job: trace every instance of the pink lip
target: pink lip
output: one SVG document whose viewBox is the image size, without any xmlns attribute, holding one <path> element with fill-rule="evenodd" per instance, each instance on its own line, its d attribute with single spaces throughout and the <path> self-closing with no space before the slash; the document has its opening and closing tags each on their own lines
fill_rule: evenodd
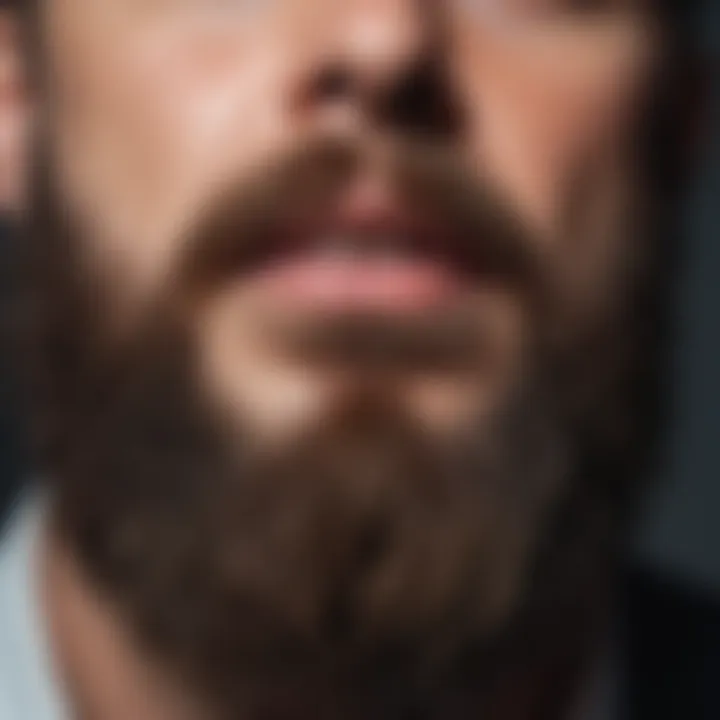
<svg viewBox="0 0 720 720">
<path fill-rule="evenodd" d="M 280 227 L 268 244 L 268 254 L 252 274 L 253 284 L 271 301 L 278 301 L 293 310 L 356 311 L 368 310 L 395 313 L 420 312 L 455 300 L 466 288 L 470 274 L 464 261 L 450 250 L 458 245 L 451 242 L 448 229 L 426 217 L 422 208 L 412 208 L 386 188 L 370 181 L 358 181 L 324 215 L 299 219 Z M 318 244 L 334 238 L 351 244 L 350 252 L 342 254 L 318 251 Z M 386 248 L 372 246 L 385 240 L 401 243 L 402 248 L 394 254 Z"/>
<path fill-rule="evenodd" d="M 439 262 L 429 259 L 411 257 L 388 260 L 373 258 L 361 259 L 325 258 L 301 254 L 281 261 L 264 269 L 254 278 L 261 290 L 293 308 L 304 310 L 352 311 L 367 310 L 397 313 L 419 312 L 450 301 L 462 292 L 464 285 L 458 276 Z"/>
</svg>

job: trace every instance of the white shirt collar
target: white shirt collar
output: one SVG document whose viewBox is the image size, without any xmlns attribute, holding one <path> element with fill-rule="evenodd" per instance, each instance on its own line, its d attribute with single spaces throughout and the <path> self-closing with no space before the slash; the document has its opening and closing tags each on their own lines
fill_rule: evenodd
<svg viewBox="0 0 720 720">
<path fill-rule="evenodd" d="M 41 609 L 37 556 L 38 542 L 42 533 L 45 503 L 41 493 L 33 490 L 24 492 L 16 503 L 7 523 L 0 544 L 0 668 L 0 716 L 4 720 L 62 720 L 70 716 L 64 712 L 62 697 L 51 666 L 44 616 Z"/>
</svg>

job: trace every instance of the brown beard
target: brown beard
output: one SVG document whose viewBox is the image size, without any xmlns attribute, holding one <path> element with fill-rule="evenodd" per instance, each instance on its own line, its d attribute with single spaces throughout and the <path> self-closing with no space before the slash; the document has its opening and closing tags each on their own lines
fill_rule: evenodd
<svg viewBox="0 0 720 720">
<path fill-rule="evenodd" d="M 455 682 L 457 668 L 470 654 L 487 672 L 497 647 L 548 609 L 544 602 L 566 608 L 592 562 L 610 551 L 613 494 L 596 479 L 608 470 L 608 461 L 584 473 L 607 448 L 600 437 L 585 437 L 586 417 L 598 408 L 570 408 L 565 399 L 576 394 L 556 372 L 560 359 L 547 354 L 540 339 L 523 383 L 491 424 L 472 425 L 451 443 L 439 443 L 388 400 L 382 384 L 368 383 L 338 405 L 320 427 L 313 427 L 271 458 L 259 454 L 241 435 L 229 442 L 192 371 L 194 350 L 181 307 L 254 258 L 271 218 L 311 186 L 319 204 L 336 185 L 337 175 L 324 185 L 307 182 L 308 167 L 327 171 L 325 149 L 302 159 L 303 173 L 285 168 L 259 200 L 223 202 L 203 224 L 178 268 L 177 281 L 131 338 L 119 344 L 105 335 L 95 291 L 76 258 L 79 243 L 47 175 L 37 204 L 39 253 L 33 280 L 39 305 L 35 360 L 44 366 L 39 377 L 46 469 L 57 489 L 59 521 L 90 574 L 117 607 L 142 644 L 234 717 L 392 717 Z M 462 208 L 440 199 L 459 196 L 436 178 L 427 193 L 464 238 L 484 238 L 476 250 L 487 264 L 532 298 L 548 284 L 526 238 L 500 203 L 464 185 Z M 312 347 L 324 353 L 367 354 L 366 362 L 393 362 L 426 361 L 439 342 L 422 328 L 387 346 L 392 333 L 373 324 L 313 336 Z M 416 193 L 438 173 L 406 169 Z M 456 358 L 465 350 L 463 333 L 449 336 L 446 350 Z M 570 484 L 571 474 L 584 472 L 583 483 Z"/>
<path fill-rule="evenodd" d="M 165 355 L 152 372 L 144 353 L 142 382 L 123 386 L 111 411 L 99 411 L 69 483 L 64 475 L 58 515 L 87 569 L 150 652 L 232 715 L 254 717 L 272 709 L 282 717 L 322 717 L 314 704 L 327 702 L 327 717 L 381 717 L 446 685 L 464 654 L 489 646 L 520 599 L 532 552 L 545 526 L 564 448 L 552 434 L 546 404 L 526 397 L 510 414 L 526 436 L 518 436 L 506 422 L 485 437 L 471 431 L 451 447 L 439 447 L 400 411 L 369 390 L 350 399 L 331 418 L 270 458 L 255 454 L 252 447 L 228 448 L 201 397 L 177 393 L 182 371 L 171 372 Z"/>
</svg>

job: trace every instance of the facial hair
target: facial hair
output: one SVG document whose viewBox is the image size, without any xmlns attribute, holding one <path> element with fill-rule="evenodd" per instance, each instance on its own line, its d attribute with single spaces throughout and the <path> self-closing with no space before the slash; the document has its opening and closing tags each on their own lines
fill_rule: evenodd
<svg viewBox="0 0 720 720">
<path fill-rule="evenodd" d="M 48 169 L 39 184 L 36 237 L 47 240 L 34 267 L 39 373 L 46 466 L 56 488 L 58 521 L 89 572 L 145 648 L 232 716 L 392 717 L 451 682 L 459 663 L 470 653 L 488 659 L 543 592 L 545 579 L 575 552 L 567 533 L 582 534 L 573 515 L 580 506 L 590 545 L 603 546 L 609 535 L 608 496 L 600 485 L 570 485 L 584 448 L 564 401 L 567 393 L 540 338 L 526 364 L 526 373 L 492 420 L 472 422 L 449 443 L 433 437 L 391 400 L 376 369 L 391 363 L 414 365 L 437 355 L 444 366 L 468 354 L 466 326 L 441 338 L 422 325 L 395 334 L 373 320 L 314 328 L 294 341 L 306 357 L 361 357 L 369 379 L 335 405 L 324 419 L 270 456 L 251 446 L 250 433 L 228 436 L 193 370 L 196 349 L 181 309 L 243 267 L 251 265 L 273 223 L 292 217 L 294 208 L 324 203 L 353 166 L 353 153 L 324 147 L 295 156 L 259 180 L 223 196 L 199 225 L 167 288 L 138 329 L 120 344 L 106 335 L 95 291 L 77 256 L 80 244 Z M 546 276 L 516 218 L 496 198 L 460 173 L 438 171 L 453 164 L 434 161 L 419 169 L 409 161 L 401 166 L 407 193 L 432 202 L 443 219 L 462 230 L 452 238 L 483 240 L 465 249 L 544 308 L 551 307 Z M 406 158 L 432 157 L 410 150 Z"/>
</svg>

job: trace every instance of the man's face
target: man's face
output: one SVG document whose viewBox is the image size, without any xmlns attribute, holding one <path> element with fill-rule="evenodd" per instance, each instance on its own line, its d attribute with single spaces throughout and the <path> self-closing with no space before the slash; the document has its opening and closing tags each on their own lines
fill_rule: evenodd
<svg viewBox="0 0 720 720">
<path fill-rule="evenodd" d="M 253 260 L 226 271 L 200 296 L 192 309 L 200 361 L 210 392 L 233 413 L 246 412 L 261 438 L 294 431 L 319 415 L 343 385 L 365 379 L 347 374 L 342 360 L 330 370 L 289 352 L 283 336 L 298 325 L 349 314 L 378 315 L 400 325 L 431 316 L 439 322 L 463 313 L 467 333 L 480 332 L 472 321 L 482 319 L 487 333 L 483 372 L 434 371 L 423 367 L 392 377 L 392 390 L 422 420 L 444 432 L 482 407 L 496 405 L 521 373 L 519 360 L 534 330 L 532 309 L 508 279 L 458 250 L 460 245 L 482 246 L 494 238 L 450 238 L 457 230 L 429 204 L 404 195 L 395 173 L 403 143 L 416 141 L 407 154 L 428 148 L 462 162 L 471 179 L 490 186 L 504 201 L 503 211 L 524 227 L 532 246 L 524 249 L 552 267 L 555 293 L 581 324 L 607 297 L 609 279 L 634 242 L 623 233 L 629 196 L 636 195 L 635 120 L 653 49 L 651 31 L 638 3 L 601 1 L 592 11 L 561 0 L 346 1 L 308 0 L 165 0 L 158 2 L 52 0 L 45 13 L 52 162 L 70 212 L 84 232 L 81 251 L 101 280 L 109 323 L 130 328 L 159 294 L 177 292 L 172 283 L 195 228 L 229 194 L 257 184 L 271 167 L 325 139 L 345 142 L 357 151 L 357 165 L 314 205 L 307 201 L 294 218 L 286 202 L 301 195 L 309 181 L 303 179 L 278 201 L 277 225 L 253 242 Z"/>
<path fill-rule="evenodd" d="M 644 180 L 637 153 L 638 128 L 656 67 L 658 40 L 645 3 L 628 1 L 500 0 L 49 0 L 40 16 L 43 51 L 43 162 L 69 227 L 75 271 L 93 290 L 97 338 L 114 362 L 132 357 L 123 370 L 141 401 L 195 388 L 224 448 L 240 464 L 262 466 L 274 520 L 296 511 L 302 521 L 281 520 L 287 538 L 268 534 L 250 546 L 287 581 L 291 564 L 308 569 L 304 586 L 271 585 L 247 557 L 225 586 L 279 598 L 292 591 L 308 602 L 292 620 L 305 629 L 318 619 L 321 584 L 349 572 L 380 518 L 390 529 L 375 544 L 355 612 L 377 636 L 402 627 L 426 630 L 469 600 L 483 606 L 482 632 L 499 624 L 517 603 L 549 517 L 566 495 L 576 419 L 597 411 L 595 395 L 575 393 L 579 376 L 609 394 L 623 368 L 612 341 L 633 331 L 623 325 L 644 247 L 640 214 Z M 176 436 L 141 435 L 153 421 L 166 428 L 196 405 L 148 409 L 124 386 L 94 391 L 93 429 L 123 455 L 154 442 L 170 454 L 183 455 Z M 193 477 L 194 497 L 213 497 L 229 530 L 247 522 L 247 473 L 232 481 Z M 154 347 L 158 337 L 175 332 L 183 339 L 183 372 L 173 375 L 173 353 Z M 322 531 L 338 542 L 336 558 L 318 571 Z M 88 435 L 75 441 L 87 458 L 104 445 Z M 197 534 L 204 533 L 199 504 L 184 511 Z M 171 474 L 160 483 L 172 495 L 186 492 Z M 153 501 L 128 503 L 137 522 Z M 320 532 L 317 525 L 330 511 L 339 516 Z"/>
</svg>

